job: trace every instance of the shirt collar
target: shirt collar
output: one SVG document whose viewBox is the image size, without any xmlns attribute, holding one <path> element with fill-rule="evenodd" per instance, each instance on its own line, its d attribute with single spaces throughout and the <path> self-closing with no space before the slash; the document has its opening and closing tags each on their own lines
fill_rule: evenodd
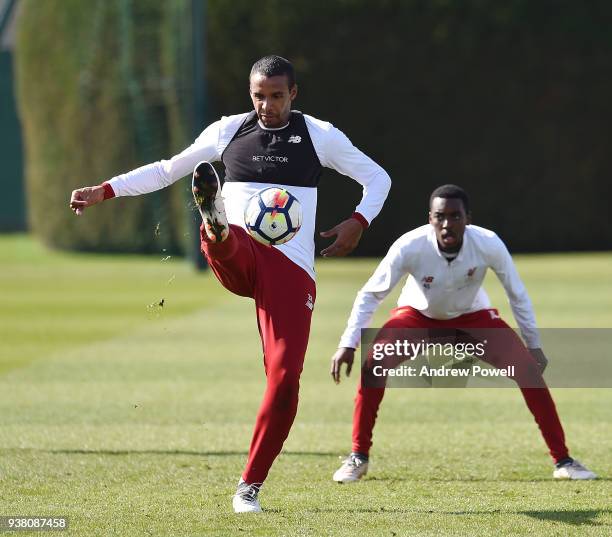
<svg viewBox="0 0 612 537">
<path fill-rule="evenodd" d="M 457 253 L 453 261 L 461 261 L 465 256 L 466 245 L 469 241 L 469 235 L 468 231 L 471 226 L 467 225 L 464 233 L 462 245 L 460 249 Z M 438 242 L 436 236 L 434 227 L 430 224 L 430 231 L 429 238 L 438 256 L 446 262 L 449 262 L 442 253 L 439 248 Z"/>
<path fill-rule="evenodd" d="M 260 120 L 258 120 L 258 124 L 261 129 L 268 131 L 279 131 L 284 129 L 288 127 L 290 123 L 291 122 L 287 122 L 284 126 L 276 128 L 269 128 L 264 126 Z"/>
</svg>

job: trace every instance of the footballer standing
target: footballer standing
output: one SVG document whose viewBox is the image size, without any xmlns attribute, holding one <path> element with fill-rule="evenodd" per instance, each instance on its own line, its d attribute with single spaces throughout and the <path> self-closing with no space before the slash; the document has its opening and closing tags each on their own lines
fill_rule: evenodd
<svg viewBox="0 0 612 537">
<path fill-rule="evenodd" d="M 596 475 L 570 456 L 556 407 L 542 374 L 548 362 L 543 352 L 531 302 L 506 246 L 494 232 L 471 224 L 469 198 L 463 189 L 455 185 L 443 185 L 430 194 L 429 223 L 404 234 L 394 243 L 369 280 L 357 295 L 347 325 L 331 364 L 331 374 L 335 382 L 339 383 L 342 364 L 346 364 L 348 376 L 353 363 L 355 350 L 360 341 L 362 329 L 368 326 L 377 308 L 402 277 L 409 276 L 391 316 L 376 337 L 383 339 L 394 329 L 442 329 L 475 333 L 480 329 L 496 329 L 496 335 L 488 343 L 494 347 L 482 359 L 501 369 L 513 366 L 513 379 L 521 390 L 523 397 L 539 428 L 555 465 L 553 477 L 559 479 L 595 479 Z M 386 386 L 377 381 L 372 363 L 368 360 L 362 365 L 362 374 L 354 403 L 352 451 L 333 476 L 334 481 L 342 483 L 355 482 L 367 473 L 374 426 Z M 500 317 L 497 310 L 492 308 L 482 284 L 488 268 L 493 270 L 504 287 L 525 344 Z"/>
<path fill-rule="evenodd" d="M 381 167 L 355 147 L 345 135 L 331 124 L 290 109 L 298 91 L 292 64 L 280 56 L 270 55 L 258 60 L 251 69 L 249 82 L 253 111 L 222 118 L 206 128 L 190 147 L 168 160 L 162 160 L 114 177 L 100 185 L 80 188 L 72 192 L 70 206 L 76 214 L 91 206 L 113 197 L 142 195 L 166 187 L 192 172 L 192 189 L 203 220 L 201 231 L 201 250 L 220 283 L 230 292 L 255 299 L 258 325 L 263 347 L 267 386 L 257 416 L 246 465 L 233 498 L 234 512 L 261 512 L 258 493 L 289 432 L 297 411 L 299 384 L 316 296 L 314 261 L 314 240 L 317 186 L 324 166 L 350 177 L 362 185 L 363 195 L 353 214 L 322 235 L 336 239 L 320 253 L 324 256 L 346 256 L 357 246 L 363 232 L 380 211 L 390 188 L 390 177 Z M 294 238 L 280 246 L 266 246 L 256 241 L 245 231 L 244 212 L 250 197 L 269 186 L 286 189 L 298 199 L 303 209 L 302 226 Z M 226 172 L 223 188 L 210 162 L 222 161 Z"/>
</svg>

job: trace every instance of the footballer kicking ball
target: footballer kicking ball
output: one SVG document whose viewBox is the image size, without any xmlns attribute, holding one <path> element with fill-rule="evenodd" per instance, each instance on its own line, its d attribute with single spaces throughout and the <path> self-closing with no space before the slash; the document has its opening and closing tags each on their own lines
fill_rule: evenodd
<svg viewBox="0 0 612 537">
<path fill-rule="evenodd" d="M 286 243 L 299 231 L 302 221 L 302 209 L 298 199 L 286 190 L 274 186 L 263 190 L 252 196 L 247 205 L 245 212 L 245 222 L 247 230 L 252 237 L 259 242 L 268 245 L 278 245 Z"/>
</svg>

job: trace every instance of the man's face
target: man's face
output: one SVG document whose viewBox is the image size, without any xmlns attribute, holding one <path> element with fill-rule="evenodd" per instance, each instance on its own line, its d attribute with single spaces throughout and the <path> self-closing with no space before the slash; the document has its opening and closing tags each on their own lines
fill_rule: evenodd
<svg viewBox="0 0 612 537">
<path fill-rule="evenodd" d="M 253 104 L 255 110 L 259 119 L 264 126 L 270 128 L 277 128 L 285 126 L 289 119 L 291 108 L 291 104 L 297 94 L 297 84 L 289 88 L 287 75 L 267 77 L 256 72 L 250 79 L 250 94 Z"/>
<path fill-rule="evenodd" d="M 466 213 L 462 200 L 450 198 L 443 198 L 435 197 L 432 202 L 429 214 L 429 223 L 434 227 L 438 244 L 441 251 L 449 253 L 458 252 L 461 247 L 466 225 L 471 224 L 471 216 Z"/>
</svg>

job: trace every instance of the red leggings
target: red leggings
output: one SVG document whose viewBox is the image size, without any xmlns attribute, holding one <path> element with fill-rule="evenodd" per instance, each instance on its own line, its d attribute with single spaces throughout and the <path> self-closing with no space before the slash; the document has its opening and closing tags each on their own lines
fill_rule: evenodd
<svg viewBox="0 0 612 537">
<path fill-rule="evenodd" d="M 299 383 L 308 342 L 313 305 L 316 295 L 315 282 L 305 271 L 276 249 L 256 242 L 240 227 L 230 224 L 230 234 L 223 243 L 210 243 L 201 232 L 202 251 L 215 275 L 225 288 L 237 295 L 253 298 L 256 305 L 258 326 L 262 342 L 267 385 L 257 417 L 246 467 L 241 477 L 248 483 L 263 483 L 288 434 L 297 412 Z"/>
<path fill-rule="evenodd" d="M 525 401 L 537 424 L 555 462 L 568 457 L 568 450 L 565 444 L 564 433 L 552 398 L 536 362 L 520 339 L 499 316 L 496 310 L 483 310 L 468 314 L 449 320 L 437 320 L 426 317 L 417 310 L 410 307 L 403 307 L 392 310 L 390 319 L 384 324 L 383 329 L 408 328 L 434 329 L 438 328 L 479 329 L 504 328 L 503 348 L 499 348 L 492 359 L 486 358 L 494 366 L 504 368 L 510 365 L 515 365 L 515 374 L 513 378 L 519 386 Z M 372 436 L 378 410 L 385 392 L 385 387 L 364 387 L 363 376 L 368 373 L 364 368 L 355 400 L 353 424 L 353 451 L 368 455 L 372 442 Z"/>
</svg>

